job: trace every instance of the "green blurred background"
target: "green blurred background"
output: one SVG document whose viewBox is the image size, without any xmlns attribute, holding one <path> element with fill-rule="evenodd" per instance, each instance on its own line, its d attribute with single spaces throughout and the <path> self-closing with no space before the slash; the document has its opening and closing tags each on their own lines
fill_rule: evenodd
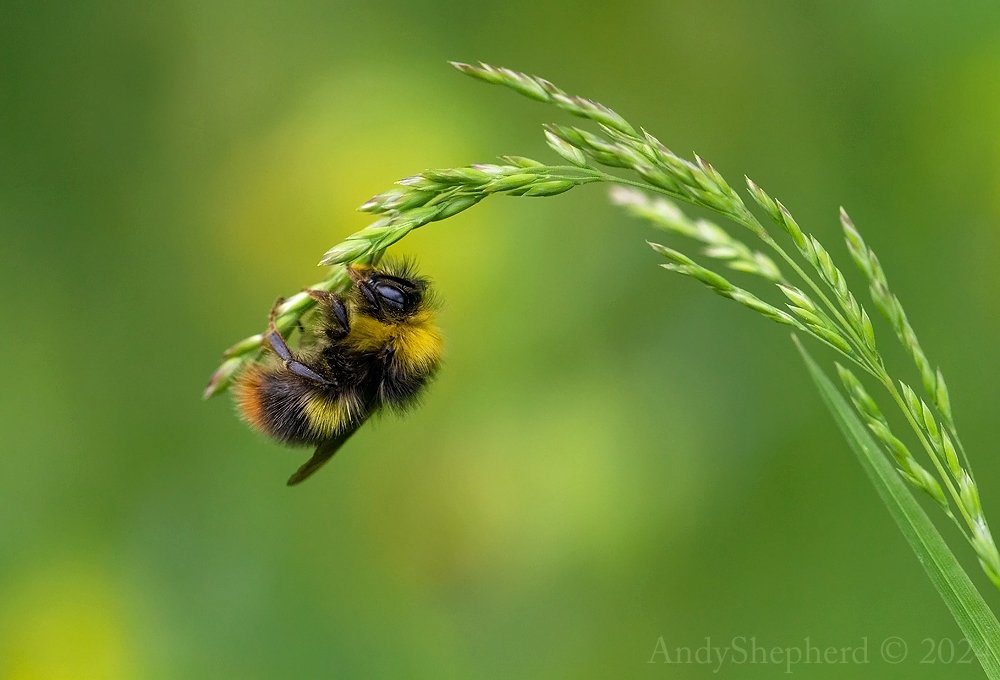
<svg viewBox="0 0 1000 680">
<path fill-rule="evenodd" d="M 237 421 L 227 396 L 205 403 L 198 397 L 224 346 L 261 328 L 271 301 L 321 278 L 314 264 L 326 248 L 366 223 L 359 202 L 416 170 L 486 161 L 503 152 L 550 158 L 538 126 L 561 114 L 452 72 L 445 59 L 483 60 L 533 72 L 613 106 L 679 151 L 698 150 L 734 182 L 745 172 L 775 194 L 849 266 L 837 232 L 837 207 L 844 203 L 878 252 L 932 359 L 945 369 L 988 510 L 1000 508 L 1000 464 L 993 444 L 1000 279 L 1000 8 L 995 4 L 733 2 L 469 3 L 4 2 L 0 24 L 0 275 L 6 305 L 0 414 L 0 678 L 553 677 L 771 678 L 784 669 L 768 664 L 731 666 L 648 664 L 661 636 L 670 649 L 754 637 L 763 646 L 871 646 L 868 664 L 803 666 L 795 673 L 810 678 L 977 677 L 975 666 L 920 664 L 929 640 L 959 639 L 957 629 L 832 423 L 783 330 L 662 271 L 644 243 L 648 230 L 610 207 L 599 185 L 544 201 L 500 198 L 411 235 L 395 250 L 415 255 L 443 293 L 447 364 L 419 412 L 367 427 L 317 479 L 290 491 L 283 482 L 306 455 L 269 443 Z M 907 641 L 911 657 L 896 667 L 881 662 L 877 645 L 891 635 Z M 974 565 L 970 571 L 993 605 L 1000 603 Z"/>
</svg>

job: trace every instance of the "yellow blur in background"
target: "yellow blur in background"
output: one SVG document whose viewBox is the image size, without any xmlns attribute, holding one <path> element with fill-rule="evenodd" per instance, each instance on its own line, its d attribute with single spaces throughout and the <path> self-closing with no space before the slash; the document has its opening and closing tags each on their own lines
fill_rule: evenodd
<svg viewBox="0 0 1000 680">
<path fill-rule="evenodd" d="M 845 204 L 879 257 L 931 356 L 946 372 L 989 515 L 1000 490 L 1000 465 L 990 445 L 996 402 L 1000 228 L 1000 9 L 994 4 L 731 2 L 520 3 L 7 3 L 0 24 L 0 279 L 5 295 L 0 426 L 0 679 L 50 678 L 501 677 L 775 677 L 773 665 L 664 665 L 654 650 L 754 637 L 765 646 L 857 646 L 862 639 L 959 639 L 958 632 L 820 403 L 784 331 L 662 270 L 644 242 L 651 232 L 608 205 L 605 188 L 590 185 L 552 199 L 496 198 L 411 234 L 393 252 L 415 256 L 445 300 L 446 364 L 419 411 L 368 426 L 316 478 L 293 490 L 283 483 L 309 452 L 285 450 L 247 430 L 224 396 L 203 404 L 198 397 L 225 346 L 262 328 L 273 299 L 321 280 L 321 253 L 367 222 L 355 207 L 394 181 L 422 169 L 488 162 L 504 152 L 552 160 L 538 126 L 563 114 L 454 73 L 445 60 L 485 61 L 543 75 L 569 91 L 608 103 L 679 152 L 696 149 L 735 184 L 744 172 L 776 196 L 849 267 L 837 233 L 837 207 Z M 891 669 L 874 654 L 870 664 L 810 665 L 796 671 L 809 678 L 965 677 L 972 667 L 919 664 L 918 655 Z"/>
</svg>

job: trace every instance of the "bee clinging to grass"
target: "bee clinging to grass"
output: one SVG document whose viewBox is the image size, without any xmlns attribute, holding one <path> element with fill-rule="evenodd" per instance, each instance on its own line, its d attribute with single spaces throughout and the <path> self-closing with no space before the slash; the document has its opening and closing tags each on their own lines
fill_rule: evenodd
<svg viewBox="0 0 1000 680">
<path fill-rule="evenodd" d="M 264 345 L 277 356 L 244 371 L 235 384 L 235 396 L 240 413 L 254 428 L 289 446 L 316 446 L 314 455 L 289 478 L 288 485 L 296 485 L 317 471 L 369 417 L 384 407 L 401 412 L 414 403 L 439 367 L 443 341 L 435 324 L 434 303 L 428 280 L 417 275 L 410 264 L 371 266 L 347 266 L 354 287 L 346 297 L 319 289 L 306 291 L 319 303 L 314 316 L 313 344 L 292 351 L 274 324 L 280 299 L 272 310 Z"/>
</svg>

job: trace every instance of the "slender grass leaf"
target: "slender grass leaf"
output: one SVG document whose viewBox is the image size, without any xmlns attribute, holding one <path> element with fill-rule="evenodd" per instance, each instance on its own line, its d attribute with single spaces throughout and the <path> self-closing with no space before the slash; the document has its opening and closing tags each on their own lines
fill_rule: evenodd
<svg viewBox="0 0 1000 680">
<path fill-rule="evenodd" d="M 990 680 L 1000 680 L 1000 624 L 935 527 L 890 462 L 838 390 L 797 339 L 793 336 L 821 395 L 885 504 L 975 652 Z"/>
</svg>

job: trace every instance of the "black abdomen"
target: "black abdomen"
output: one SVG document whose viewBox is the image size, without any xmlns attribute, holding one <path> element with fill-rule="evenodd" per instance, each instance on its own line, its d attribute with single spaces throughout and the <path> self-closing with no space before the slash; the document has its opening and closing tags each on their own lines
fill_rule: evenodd
<svg viewBox="0 0 1000 680">
<path fill-rule="evenodd" d="M 315 393 L 315 388 L 300 378 L 282 369 L 256 369 L 240 379 L 236 386 L 237 403 L 243 416 L 254 426 L 268 435 L 286 444 L 295 445 L 318 444 L 320 440 L 311 424 L 306 407 L 309 397 Z"/>
</svg>

